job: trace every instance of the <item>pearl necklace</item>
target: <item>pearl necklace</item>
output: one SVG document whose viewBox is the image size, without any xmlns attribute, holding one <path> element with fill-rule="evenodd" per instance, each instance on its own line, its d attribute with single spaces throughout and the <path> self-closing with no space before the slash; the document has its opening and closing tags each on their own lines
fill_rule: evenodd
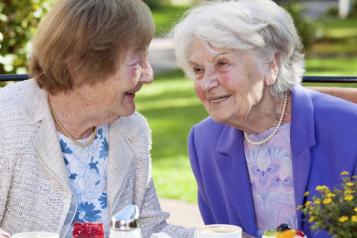
<svg viewBox="0 0 357 238">
<path fill-rule="evenodd" d="M 56 125 L 57 125 L 59 129 L 63 131 L 75 145 L 79 146 L 82 148 L 84 148 L 88 146 L 93 143 L 94 140 L 96 135 L 97 129 L 95 126 L 93 131 L 87 140 L 83 143 L 73 137 L 63 125 L 62 125 L 57 116 L 54 112 L 50 102 L 48 102 L 50 110 Z"/>
<path fill-rule="evenodd" d="M 285 93 L 284 96 L 284 100 L 283 109 L 279 120 L 277 125 L 274 129 L 271 134 L 262 140 L 260 141 L 254 141 L 249 138 L 246 132 L 244 132 L 244 137 L 246 140 L 248 142 L 255 145 L 260 145 L 265 143 L 269 141 L 278 131 L 278 130 L 280 127 L 284 118 L 285 113 L 287 105 L 288 97 L 287 93 Z"/>
</svg>

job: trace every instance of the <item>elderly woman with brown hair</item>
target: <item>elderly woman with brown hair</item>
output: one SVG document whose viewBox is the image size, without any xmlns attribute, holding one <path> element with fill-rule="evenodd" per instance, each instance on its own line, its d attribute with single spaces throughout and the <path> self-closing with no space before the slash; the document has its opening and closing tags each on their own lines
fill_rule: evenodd
<svg viewBox="0 0 357 238">
<path fill-rule="evenodd" d="M 205 4 L 192 9 L 174 29 L 173 33 L 178 63 L 194 82 L 196 94 L 209 114 L 207 118 L 193 127 L 189 136 L 189 155 L 192 168 L 198 184 L 198 202 L 205 224 L 222 223 L 239 225 L 246 232 L 256 237 L 261 237 L 264 231 L 275 228 L 282 223 L 304 231 L 307 237 L 330 237 L 325 231 L 311 232 L 311 225 L 296 208 L 316 194 L 315 187 L 322 184 L 331 187 L 339 186 L 342 181 L 340 173 L 347 170 L 351 176 L 357 174 L 357 147 L 354 142 L 357 137 L 357 105 L 325 94 L 303 88 L 299 85 L 304 71 L 303 64 L 302 45 L 291 17 L 285 10 L 271 0 L 239 0 Z M 307 191 L 311 193 L 307 196 L 303 196 Z"/>
<path fill-rule="evenodd" d="M 57 2 L 41 22 L 36 36 L 33 41 L 30 67 L 32 79 L 23 82 L 10 85 L 0 90 L 0 229 L 11 234 L 26 231 L 47 231 L 59 233 L 61 237 L 71 237 L 74 223 L 96 223 L 104 225 L 106 236 L 108 236 L 110 217 L 127 204 L 139 205 L 141 228 L 144 237 L 148 237 L 155 232 L 165 232 L 174 237 L 190 237 L 193 231 L 167 225 L 165 221 L 169 214 L 161 211 L 152 181 L 150 161 L 151 133 L 146 121 L 139 113 L 135 112 L 135 95 L 143 85 L 151 82 L 153 78 L 152 69 L 147 60 L 147 49 L 155 31 L 151 14 L 147 6 L 140 0 L 62 0 Z"/>
</svg>

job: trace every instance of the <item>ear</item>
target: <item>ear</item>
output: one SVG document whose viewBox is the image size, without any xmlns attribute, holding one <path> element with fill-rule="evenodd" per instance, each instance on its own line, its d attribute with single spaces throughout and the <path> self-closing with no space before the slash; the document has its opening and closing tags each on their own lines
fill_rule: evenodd
<svg viewBox="0 0 357 238">
<path fill-rule="evenodd" d="M 280 54 L 277 52 L 276 52 L 273 57 L 271 61 L 268 64 L 268 71 L 266 75 L 265 76 L 265 81 L 266 85 L 270 86 L 274 84 L 276 80 L 279 71 L 280 59 Z"/>
<path fill-rule="evenodd" d="M 76 86 L 78 85 L 78 74 L 76 68 L 75 66 L 74 68 L 75 63 L 71 62 L 67 62 L 65 65 L 68 76 L 68 79 L 71 81 L 69 82 L 71 86 L 70 87 L 71 89 Z"/>
</svg>

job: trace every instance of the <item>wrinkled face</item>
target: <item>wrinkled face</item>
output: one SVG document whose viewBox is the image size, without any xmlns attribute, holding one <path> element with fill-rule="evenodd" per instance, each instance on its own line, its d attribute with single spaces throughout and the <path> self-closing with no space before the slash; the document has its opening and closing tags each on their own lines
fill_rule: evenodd
<svg viewBox="0 0 357 238">
<path fill-rule="evenodd" d="M 215 121 L 228 124 L 235 125 L 243 123 L 251 111 L 252 107 L 259 103 L 262 98 L 265 84 L 265 78 L 261 71 L 263 71 L 254 60 L 252 56 L 247 52 L 235 50 L 216 48 L 211 49 L 204 45 L 202 41 L 196 38 L 191 46 L 191 53 L 189 57 L 189 62 L 193 71 L 195 90 L 197 95 L 203 104 L 209 114 Z"/>
<path fill-rule="evenodd" d="M 136 92 L 140 90 L 143 84 L 151 83 L 153 79 L 153 71 L 147 59 L 147 51 L 146 50 L 129 50 L 124 58 L 120 62 L 116 71 L 104 80 L 99 81 L 92 85 L 87 85 L 88 89 L 84 91 L 85 93 L 86 101 L 94 107 L 98 112 L 98 119 L 104 123 L 110 123 L 123 116 L 128 116 L 135 112 L 135 104 L 134 100 Z"/>
</svg>

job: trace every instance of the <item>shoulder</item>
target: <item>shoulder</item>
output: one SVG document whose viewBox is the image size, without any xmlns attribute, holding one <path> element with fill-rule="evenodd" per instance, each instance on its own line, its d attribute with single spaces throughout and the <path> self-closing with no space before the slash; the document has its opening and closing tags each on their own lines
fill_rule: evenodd
<svg viewBox="0 0 357 238">
<path fill-rule="evenodd" d="M 0 89 L 0 133 L 3 135 L 8 134 L 12 134 L 16 135 L 15 131 L 20 129 L 21 125 L 25 125 L 26 123 L 23 114 L 23 109 L 21 99 L 26 89 L 27 82 L 21 82 L 17 83 L 13 83 Z"/>
<path fill-rule="evenodd" d="M 357 118 L 357 104 L 355 104 L 337 97 L 333 96 L 310 89 L 299 86 L 294 88 L 294 99 L 296 99 L 295 107 L 292 109 L 300 112 L 301 113 L 311 113 L 317 124 L 322 123 L 330 122 L 331 123 L 346 123 L 350 124 L 355 122 Z M 301 115 L 295 114 L 294 117 L 301 117 Z"/>
<path fill-rule="evenodd" d="M 129 132 L 133 130 L 136 130 L 149 128 L 148 123 L 145 117 L 138 112 L 134 112 L 132 115 L 125 117 L 121 117 L 114 123 L 119 123 L 122 130 L 128 131 Z"/>
<path fill-rule="evenodd" d="M 357 115 L 357 104 L 351 102 L 340 98 L 338 97 L 332 96 L 328 94 L 322 93 L 311 89 L 307 89 L 312 99 L 314 105 L 316 109 L 329 111 L 333 110 L 337 110 L 341 113 L 349 113 Z"/>
<path fill-rule="evenodd" d="M 327 150 L 331 150 L 337 147 L 340 154 L 344 153 L 343 151 L 354 154 L 357 153 L 356 147 L 350 141 L 354 141 L 357 136 L 357 104 L 332 96 L 312 90 L 307 90 L 308 94 L 311 99 L 312 109 L 313 107 L 313 118 L 315 137 L 317 142 L 320 147 L 318 148 L 323 148 Z M 305 121 L 306 125 L 308 125 L 309 121 Z"/>
<path fill-rule="evenodd" d="M 195 136 L 195 138 L 212 138 L 212 137 L 216 138 L 221 134 L 225 127 L 227 127 L 226 125 L 215 122 L 211 117 L 208 117 L 206 118 L 191 128 L 190 135 L 194 134 Z"/>
<path fill-rule="evenodd" d="M 24 92 L 29 85 L 30 84 L 29 80 L 26 81 L 14 83 L 11 83 L 8 85 L 2 88 L 0 88 L 0 105 L 8 101 L 18 101 L 18 100 Z"/>
<path fill-rule="evenodd" d="M 18 105 L 19 101 L 20 98 L 23 93 L 24 89 L 24 84 L 25 83 L 22 82 L 18 83 L 12 83 L 0 89 L 0 114 L 2 115 L 1 119 L 2 118 L 7 114 L 17 109 L 16 106 Z"/>
<path fill-rule="evenodd" d="M 308 90 L 311 97 L 314 110 L 314 114 L 316 122 L 326 123 L 332 127 L 344 127 L 348 126 L 352 129 L 356 129 L 355 130 L 357 134 L 357 123 L 356 125 L 357 117 L 357 104 L 352 103 L 348 101 L 329 95 L 312 90 Z"/>
<path fill-rule="evenodd" d="M 125 117 L 121 117 L 110 126 L 112 131 L 118 132 L 132 145 L 134 145 L 136 151 L 145 151 L 146 154 L 151 148 L 151 130 L 145 117 L 138 112 L 134 112 L 132 115 Z"/>
<path fill-rule="evenodd" d="M 188 149 L 190 155 L 198 153 L 199 154 L 204 154 L 208 156 L 211 152 L 215 150 L 222 136 L 222 134 L 230 130 L 230 127 L 226 125 L 215 122 L 211 117 L 207 117 L 207 118 L 192 127 L 188 139 Z"/>
</svg>

